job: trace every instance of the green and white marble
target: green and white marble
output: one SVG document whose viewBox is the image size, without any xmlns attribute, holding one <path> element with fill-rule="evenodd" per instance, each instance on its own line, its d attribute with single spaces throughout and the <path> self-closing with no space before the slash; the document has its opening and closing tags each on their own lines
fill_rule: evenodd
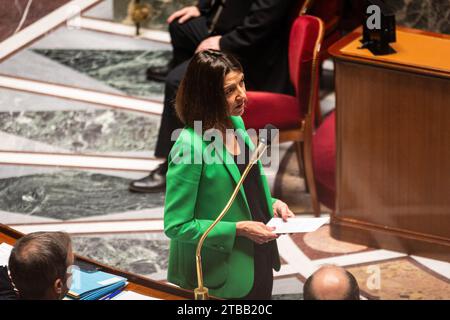
<svg viewBox="0 0 450 320">
<path fill-rule="evenodd" d="M 123 92 L 131 96 L 153 99 L 161 101 L 164 93 L 164 82 L 150 81 L 146 79 L 146 71 L 149 66 L 158 66 L 167 64 L 171 58 L 171 51 L 165 50 L 152 51 L 132 50 L 88 50 L 66 49 L 33 49 L 33 52 L 40 54 L 44 56 L 76 70 Z"/>
<path fill-rule="evenodd" d="M 34 174 L 0 179 L 0 210 L 4 211 L 65 220 L 94 216 L 159 207 L 164 205 L 164 193 L 144 194 L 133 193 L 128 191 L 128 184 L 132 180 L 115 176 L 79 170 L 62 170 L 57 172 L 45 174 Z"/>
<path fill-rule="evenodd" d="M 145 115 L 136 113 L 113 110 L 98 110 L 54 111 L 33 111 L 11 112 L 0 112 L 0 131 L 65 149 L 77 153 L 118 153 L 136 151 L 153 151 L 156 142 L 159 124 L 159 116 Z"/>
<path fill-rule="evenodd" d="M 167 274 L 169 251 L 169 239 L 151 239 L 145 234 L 132 234 L 128 235 L 101 235 L 82 237 L 73 237 L 73 249 L 78 254 L 111 266 L 136 274 L 149 277 L 155 280 L 167 280 Z"/>
</svg>

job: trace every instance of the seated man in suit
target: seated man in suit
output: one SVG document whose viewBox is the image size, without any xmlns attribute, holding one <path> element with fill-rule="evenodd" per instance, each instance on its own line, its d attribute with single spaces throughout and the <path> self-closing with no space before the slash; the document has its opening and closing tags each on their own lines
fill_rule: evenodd
<svg viewBox="0 0 450 320">
<path fill-rule="evenodd" d="M 303 296 L 304 294 L 304 300 L 359 300 L 359 289 L 358 284 L 354 276 L 343 268 L 336 266 L 328 265 L 330 266 L 323 266 L 308 278 L 305 282 Z"/>
<path fill-rule="evenodd" d="M 171 63 L 171 70 L 165 79 L 165 89 L 164 106 L 158 138 L 155 150 L 155 156 L 166 161 L 144 178 L 131 182 L 129 190 L 137 192 L 160 192 L 165 190 L 165 178 L 168 166 L 167 157 L 176 139 L 172 134 L 175 130 L 183 127 L 175 113 L 174 100 L 179 84 L 185 73 L 188 63 L 195 52 L 209 49 L 220 50 L 232 54 L 238 58 L 244 69 L 246 76 L 245 82 L 248 89 L 253 90 L 286 93 L 290 93 L 292 89 L 289 78 L 288 65 L 288 43 L 290 27 L 294 19 L 298 14 L 299 1 L 272 0 L 227 0 L 200 0 L 197 6 L 189 6 L 175 12 L 168 18 L 169 30 L 171 36 L 173 49 L 173 59 Z"/>
<path fill-rule="evenodd" d="M 18 240 L 15 244 L 9 259 L 9 276 L 6 267 L 0 268 L 0 299 L 55 300 L 62 299 L 68 292 L 70 285 L 70 275 L 68 268 L 74 263 L 74 256 L 72 252 L 71 240 L 68 234 L 63 232 L 36 232 L 27 235 Z"/>
<path fill-rule="evenodd" d="M 12 285 L 9 275 L 7 266 L 0 266 L 0 300 L 16 300 L 17 296 Z"/>
</svg>

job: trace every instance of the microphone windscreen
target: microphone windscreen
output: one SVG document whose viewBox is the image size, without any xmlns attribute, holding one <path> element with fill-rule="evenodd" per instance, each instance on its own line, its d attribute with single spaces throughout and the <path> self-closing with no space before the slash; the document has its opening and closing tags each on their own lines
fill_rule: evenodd
<svg viewBox="0 0 450 320">
<path fill-rule="evenodd" d="M 270 124 L 267 124 L 264 128 L 264 134 L 260 135 L 260 142 L 268 146 L 272 143 L 272 138 L 273 138 L 278 134 L 278 130 L 277 129 L 274 125 Z"/>
</svg>

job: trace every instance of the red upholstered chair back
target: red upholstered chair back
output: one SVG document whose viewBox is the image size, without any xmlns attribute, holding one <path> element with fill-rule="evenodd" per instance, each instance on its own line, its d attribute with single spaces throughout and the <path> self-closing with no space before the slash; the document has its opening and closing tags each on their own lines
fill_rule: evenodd
<svg viewBox="0 0 450 320">
<path fill-rule="evenodd" d="M 323 23 L 319 18 L 307 15 L 303 15 L 296 18 L 291 28 L 289 44 L 289 64 L 290 78 L 295 90 L 296 95 L 299 100 L 300 115 L 310 114 L 313 119 L 314 115 L 314 103 L 318 97 L 319 79 L 319 53 L 320 47 L 323 37 Z"/>
<path fill-rule="evenodd" d="M 337 17 L 339 17 L 342 15 L 343 1 L 341 0 L 316 0 L 312 1 L 309 9 L 306 13 L 319 17 L 323 21 L 325 25 Z"/>
</svg>

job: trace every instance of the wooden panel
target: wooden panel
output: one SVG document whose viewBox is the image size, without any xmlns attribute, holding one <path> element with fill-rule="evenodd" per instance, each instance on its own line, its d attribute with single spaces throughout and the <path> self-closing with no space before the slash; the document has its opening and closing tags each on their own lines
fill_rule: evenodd
<svg viewBox="0 0 450 320">
<path fill-rule="evenodd" d="M 450 261 L 450 73 L 432 71 L 414 66 L 398 65 L 382 61 L 376 57 L 369 58 L 351 57 L 342 54 L 340 49 L 360 36 L 358 30 L 338 42 L 330 51 L 335 58 L 336 106 L 336 142 L 337 162 L 336 185 L 336 209 L 331 218 L 331 235 L 337 239 Z"/>
<path fill-rule="evenodd" d="M 338 62 L 336 68 L 337 113 L 338 181 L 339 198 L 337 204 L 337 215 L 363 220 L 367 222 L 450 239 L 450 81 L 443 79 L 345 62 Z"/>
<path fill-rule="evenodd" d="M 365 224 L 352 221 L 348 221 L 346 218 L 340 219 L 336 217 L 332 217 L 330 232 L 333 238 L 355 243 L 364 244 L 370 247 L 387 249 L 436 259 L 450 262 L 450 253 L 448 242 L 430 240 L 430 238 L 421 236 L 415 236 L 407 232 L 396 232 L 391 229 L 372 227 Z"/>
</svg>

